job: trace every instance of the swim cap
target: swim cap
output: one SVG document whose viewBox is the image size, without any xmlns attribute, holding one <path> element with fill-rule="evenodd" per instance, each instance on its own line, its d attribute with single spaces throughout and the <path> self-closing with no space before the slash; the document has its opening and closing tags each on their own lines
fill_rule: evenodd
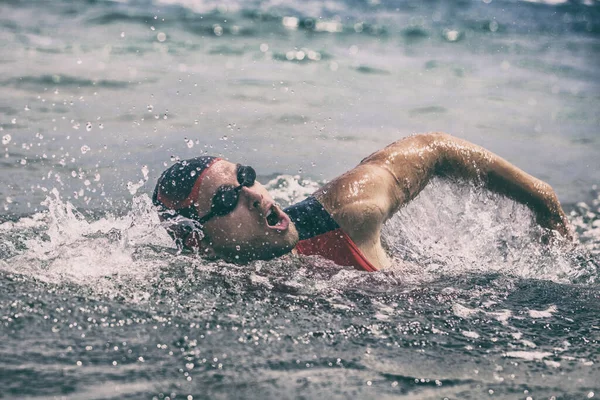
<svg viewBox="0 0 600 400">
<path fill-rule="evenodd" d="M 191 159 L 179 161 L 163 172 L 158 181 L 153 194 L 153 204 L 158 207 L 160 211 L 174 210 L 178 215 L 177 210 L 188 209 L 196 199 L 200 184 L 204 175 L 215 162 L 222 159 L 210 156 L 201 156 Z M 167 218 L 166 214 L 162 214 Z"/>
</svg>

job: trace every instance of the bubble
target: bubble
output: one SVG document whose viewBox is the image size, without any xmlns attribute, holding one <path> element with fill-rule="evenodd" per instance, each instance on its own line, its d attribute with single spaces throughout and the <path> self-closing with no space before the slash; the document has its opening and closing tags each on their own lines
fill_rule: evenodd
<svg viewBox="0 0 600 400">
<path fill-rule="evenodd" d="M 25 165 L 27 164 L 27 160 L 25 159 L 21 159 L 20 162 L 21 165 Z"/>
<path fill-rule="evenodd" d="M 193 177 L 197 175 L 195 174 L 197 174 L 195 170 L 193 170 L 190 172 L 190 176 Z"/>
<path fill-rule="evenodd" d="M 120 36 L 122 37 L 120 38 L 124 38 L 125 36 L 125 32 L 121 32 Z"/>
<path fill-rule="evenodd" d="M 11 203 L 13 202 L 12 198 L 10 197 L 6 197 L 6 202 L 10 204 Z"/>
<path fill-rule="evenodd" d="M 91 122 L 87 122 L 86 125 L 86 129 L 88 132 L 92 130 L 92 124 Z"/>
<path fill-rule="evenodd" d="M 216 36 L 222 36 L 223 33 L 223 29 L 220 25 L 216 24 L 213 27 L 213 31 Z"/>
<path fill-rule="evenodd" d="M 99 123 L 98 128 L 100 129 L 104 129 L 104 127 L 102 123 Z"/>
<path fill-rule="evenodd" d="M 90 152 L 90 147 L 86 145 L 83 145 L 81 148 L 81 152 L 82 154 L 86 154 L 89 150 Z"/>
<path fill-rule="evenodd" d="M 499 26 L 498 22 L 494 20 L 492 20 L 489 24 L 489 28 L 491 32 L 496 32 L 498 30 Z"/>
<path fill-rule="evenodd" d="M 30 109 L 28 105 L 25 105 L 24 109 L 25 111 L 29 111 Z"/>
<path fill-rule="evenodd" d="M 147 108 L 148 112 L 152 112 L 153 110 L 153 105 L 148 105 Z"/>
<path fill-rule="evenodd" d="M 260 46 L 260 51 L 264 53 L 265 52 L 267 52 L 269 48 L 268 44 L 264 43 L 263 42 Z"/>
<path fill-rule="evenodd" d="M 229 136 L 225 135 L 221 137 L 220 140 L 225 141 L 229 140 L 228 139 L 228 137 Z"/>
<path fill-rule="evenodd" d="M 157 40 L 160 42 L 164 42 L 166 39 L 166 34 L 163 32 L 159 32 L 157 35 Z"/>
<path fill-rule="evenodd" d="M 188 148 L 192 148 L 194 145 L 194 143 L 192 139 L 187 139 L 185 140 Z"/>
<path fill-rule="evenodd" d="M 12 139 L 11 135 L 7 134 L 2 137 L 2 144 L 5 145 L 9 144 L 10 143 Z"/>
<path fill-rule="evenodd" d="M 156 29 L 154 28 L 156 27 L 152 26 L 149 28 L 153 31 Z"/>
<path fill-rule="evenodd" d="M 14 119 L 11 119 L 11 123 L 14 124 L 18 123 L 17 122 L 16 118 L 12 118 Z"/>
<path fill-rule="evenodd" d="M 457 30 L 453 29 L 445 29 L 443 35 L 446 40 L 450 42 L 454 42 L 458 41 L 461 37 L 461 33 Z"/>
</svg>

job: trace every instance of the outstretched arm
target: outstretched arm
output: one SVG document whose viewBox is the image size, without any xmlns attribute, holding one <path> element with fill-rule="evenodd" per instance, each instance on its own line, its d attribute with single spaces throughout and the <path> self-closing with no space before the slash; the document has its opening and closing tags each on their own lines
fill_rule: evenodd
<svg viewBox="0 0 600 400">
<path fill-rule="evenodd" d="M 449 176 L 461 178 L 480 183 L 489 189 L 513 199 L 528 206 L 534 213 L 539 224 L 544 227 L 556 230 L 564 236 L 571 238 L 567 220 L 555 193 L 550 185 L 528 174 L 497 155 L 481 147 L 461 139 L 442 133 L 416 135 L 394 143 L 364 160 L 361 164 L 374 164 L 387 170 L 393 177 L 399 192 L 389 210 L 392 214 L 401 206 L 415 197 L 423 188 L 432 176 Z"/>
<path fill-rule="evenodd" d="M 338 209 L 342 218 L 357 211 L 368 214 L 368 218 L 353 218 L 368 225 L 374 230 L 390 217 L 402 206 L 414 198 L 434 176 L 451 176 L 479 183 L 493 191 L 504 195 L 528 206 L 534 213 L 539 224 L 544 227 L 555 230 L 569 239 L 573 239 L 566 217 L 552 188 L 546 183 L 526 173 L 502 158 L 479 146 L 443 133 L 431 133 L 411 136 L 394 143 L 364 159 L 360 165 L 329 185 L 337 187 L 332 191 L 338 193 L 333 200 L 339 207 L 330 202 L 334 209 Z M 350 206 L 343 206 L 342 196 L 351 201 L 344 202 Z M 370 224 L 377 221 L 377 226 Z"/>
</svg>

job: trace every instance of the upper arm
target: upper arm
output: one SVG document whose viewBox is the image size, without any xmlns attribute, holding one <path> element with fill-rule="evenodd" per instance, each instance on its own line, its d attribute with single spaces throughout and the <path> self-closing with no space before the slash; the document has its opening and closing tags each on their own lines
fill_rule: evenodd
<svg viewBox="0 0 600 400">
<path fill-rule="evenodd" d="M 439 139 L 438 134 L 425 134 L 412 136 L 393 143 L 363 159 L 359 165 L 331 182 L 314 194 L 345 231 L 355 233 L 353 237 L 360 235 L 370 238 L 373 233 L 378 233 L 382 224 L 402 206 L 412 199 L 423 189 L 435 172 L 435 168 L 441 156 L 435 142 Z"/>
</svg>

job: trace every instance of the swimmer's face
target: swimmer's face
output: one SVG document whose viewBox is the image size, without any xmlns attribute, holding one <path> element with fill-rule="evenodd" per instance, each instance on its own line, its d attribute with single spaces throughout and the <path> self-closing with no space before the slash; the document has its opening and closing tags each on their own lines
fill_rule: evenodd
<svg viewBox="0 0 600 400">
<path fill-rule="evenodd" d="M 244 262 L 256 259 L 271 259 L 287 253 L 295 246 L 298 240 L 298 232 L 288 217 L 274 201 L 268 192 L 257 180 L 251 187 L 242 187 L 239 192 L 239 200 L 234 210 L 225 216 L 215 216 L 205 223 L 204 228 L 205 237 L 200 246 L 202 251 L 233 262 Z M 223 185 L 231 185 L 238 186 L 236 165 L 221 159 L 211 166 L 203 177 L 200 187 L 200 191 L 196 204 L 197 213 L 201 217 L 205 215 L 210 211 L 213 197 L 219 187 Z"/>
</svg>

